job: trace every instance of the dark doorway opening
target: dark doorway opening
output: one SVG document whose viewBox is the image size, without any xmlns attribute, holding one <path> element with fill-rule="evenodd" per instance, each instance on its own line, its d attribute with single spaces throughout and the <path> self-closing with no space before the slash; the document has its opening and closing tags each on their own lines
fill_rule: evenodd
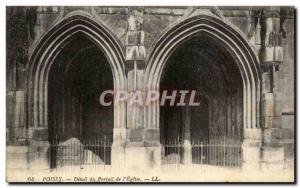
<svg viewBox="0 0 300 188">
<path fill-rule="evenodd" d="M 172 106 L 166 105 L 160 107 L 160 119 L 161 143 L 167 142 L 164 153 L 165 159 L 170 155 L 178 155 L 169 158 L 180 158 L 181 163 L 184 160 L 185 152 L 184 144 L 188 142 L 191 146 L 192 163 L 218 164 L 219 161 L 224 161 L 224 158 L 237 157 L 232 155 L 241 155 L 237 152 L 230 154 L 224 146 L 222 150 L 215 149 L 212 155 L 208 148 L 214 143 L 231 146 L 227 143 L 239 143 L 242 139 L 243 117 L 243 90 L 242 79 L 233 55 L 217 40 L 206 34 L 199 34 L 189 39 L 180 45 L 170 56 L 163 71 L 160 84 L 160 91 L 168 90 L 169 96 L 175 90 L 181 90 L 196 91 L 195 101 L 200 102 L 200 106 Z"/>
<path fill-rule="evenodd" d="M 104 106 L 100 105 L 99 99 L 102 92 L 106 90 L 113 90 L 113 75 L 109 64 L 103 52 L 88 38 L 79 34 L 64 47 L 54 61 L 49 74 L 48 95 L 48 106 L 49 136 L 50 142 L 55 141 L 59 146 L 64 145 L 81 148 L 89 153 L 93 157 L 100 157 L 99 161 L 105 159 L 104 163 L 110 163 L 110 152 L 107 148 L 104 153 L 103 148 L 104 139 L 107 144 L 112 142 L 113 126 L 113 105 L 109 106 Z M 72 155 L 85 155 L 83 150 L 82 153 L 72 153 Z M 80 160 L 78 158 L 78 163 L 82 163 L 82 156 L 77 156 Z M 53 156 L 57 159 L 58 152 Z"/>
</svg>

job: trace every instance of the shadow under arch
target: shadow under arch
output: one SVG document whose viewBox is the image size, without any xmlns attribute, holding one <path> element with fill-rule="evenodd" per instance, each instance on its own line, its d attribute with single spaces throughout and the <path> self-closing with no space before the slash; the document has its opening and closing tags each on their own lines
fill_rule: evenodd
<svg viewBox="0 0 300 188">
<path fill-rule="evenodd" d="M 27 100 L 28 104 L 27 109 L 28 115 L 27 121 L 28 127 L 31 127 L 35 130 L 48 128 L 48 93 L 47 91 L 49 71 L 55 59 L 60 52 L 68 43 L 72 38 L 78 34 L 82 34 L 92 41 L 103 53 L 107 59 L 112 70 L 113 78 L 114 90 L 126 90 L 126 85 L 124 49 L 123 49 L 121 44 L 109 29 L 86 13 L 78 12 L 73 12 L 65 17 L 46 32 L 37 43 L 29 62 L 28 66 L 26 67 L 28 72 L 27 83 Z M 125 110 L 126 108 L 125 103 L 120 103 L 114 106 L 114 131 L 120 129 L 125 129 L 126 125 L 125 117 L 126 117 Z"/>
<path fill-rule="evenodd" d="M 216 39 L 223 48 L 229 51 L 235 61 L 241 75 L 243 83 L 243 125 L 244 129 L 248 129 L 260 131 L 260 122 L 259 118 L 260 106 L 261 81 L 259 63 L 258 59 L 247 40 L 239 30 L 234 26 L 225 20 L 223 20 L 213 15 L 207 14 L 202 14 L 188 18 L 175 25 L 165 32 L 153 46 L 149 55 L 145 72 L 145 88 L 146 92 L 151 90 L 159 91 L 161 75 L 168 59 L 173 52 L 183 43 L 199 33 L 208 35 Z M 152 129 L 159 129 L 159 103 L 154 103 L 154 104 L 146 108 L 144 116 L 145 126 Z"/>
</svg>

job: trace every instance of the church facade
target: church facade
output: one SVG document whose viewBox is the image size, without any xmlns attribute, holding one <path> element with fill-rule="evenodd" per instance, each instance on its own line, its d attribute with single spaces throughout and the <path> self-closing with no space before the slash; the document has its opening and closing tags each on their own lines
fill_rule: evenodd
<svg viewBox="0 0 300 188">
<path fill-rule="evenodd" d="M 218 165 L 220 160 L 224 167 L 234 164 L 241 168 L 269 169 L 273 168 L 294 168 L 295 86 L 295 61 L 294 46 L 295 16 L 293 7 L 7 7 L 6 99 L 7 167 L 11 169 L 47 169 L 58 168 L 59 147 L 68 143 L 83 144 L 85 149 L 108 166 L 119 169 L 159 169 L 166 164 L 174 162 L 181 165 L 198 164 Z M 184 92 L 195 91 L 194 99 L 200 106 L 176 105 L 160 105 L 159 100 L 153 100 L 147 105 L 131 105 L 125 100 L 114 101 L 112 96 L 107 95 L 106 101 L 112 100 L 113 105 L 104 106 L 99 103 L 100 94 L 108 90 L 113 92 L 122 91 L 129 93 L 141 92 L 143 95 L 151 91 L 156 91 L 166 96 L 169 102 L 173 96 L 177 102 Z M 85 143 L 101 143 L 98 149 L 85 148 Z M 218 144 L 222 146 L 222 150 L 210 149 Z M 237 150 L 229 148 L 233 144 L 237 146 Z M 75 157 L 72 161 L 81 160 Z"/>
</svg>

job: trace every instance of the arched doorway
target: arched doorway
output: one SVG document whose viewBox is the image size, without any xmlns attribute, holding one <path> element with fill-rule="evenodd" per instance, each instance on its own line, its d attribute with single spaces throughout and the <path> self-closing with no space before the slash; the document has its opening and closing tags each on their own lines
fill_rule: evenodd
<svg viewBox="0 0 300 188">
<path fill-rule="evenodd" d="M 98 95 L 104 90 L 108 89 L 113 90 L 126 90 L 126 78 L 125 74 L 123 49 L 114 35 L 104 26 L 94 18 L 87 14 L 79 11 L 70 13 L 52 27 L 37 43 L 29 62 L 28 68 L 28 127 L 33 130 L 33 135 L 32 139 L 44 143 L 50 143 L 50 160 L 58 154 L 58 151 L 52 152 L 53 146 L 73 138 L 69 143 L 74 145 L 75 141 L 79 146 L 79 142 L 84 145 L 81 141 L 87 138 L 92 139 L 108 137 L 113 141 L 113 147 L 111 141 L 109 144 L 112 149 L 119 144 L 125 142 L 124 131 L 126 126 L 125 117 L 126 104 L 121 102 L 105 108 L 98 105 L 99 101 Z M 98 141 L 88 142 L 89 145 L 99 145 Z M 51 145 L 52 139 L 56 139 L 56 143 Z M 108 162 L 104 159 L 104 163 L 110 163 L 110 158 Z M 94 153 L 90 146 L 89 150 Z M 43 144 L 48 148 L 48 144 Z M 100 118 L 106 116 L 109 118 Z"/>
<path fill-rule="evenodd" d="M 48 105 L 50 110 L 48 112 L 49 128 L 50 138 L 58 137 L 62 142 L 71 138 L 77 138 L 81 140 L 92 139 L 103 137 L 110 137 L 112 140 L 113 124 L 113 106 L 106 106 L 100 105 L 99 100 L 101 93 L 106 90 L 113 90 L 113 78 L 111 70 L 106 58 L 99 48 L 83 35 L 79 35 L 73 38 L 64 48 L 56 58 L 53 65 L 50 69 L 48 91 Z"/>
<path fill-rule="evenodd" d="M 183 42 L 177 49 L 173 51 L 164 68 L 160 82 L 160 91 L 166 90 L 170 93 L 174 90 L 184 90 L 189 91 L 190 96 L 191 91 L 195 91 L 195 101 L 201 104 L 197 106 L 191 106 L 186 96 L 186 106 L 170 106 L 168 105 L 160 106 L 160 135 L 162 144 L 166 140 L 177 140 L 182 144 L 186 142 L 191 145 L 190 156 L 193 163 L 219 164 L 223 163 L 225 157 L 228 164 L 233 164 L 232 160 L 241 158 L 240 153 L 230 148 L 220 149 L 221 146 L 214 146 L 214 151 L 211 155 L 209 149 L 212 144 L 219 145 L 223 142 L 240 145 L 242 138 L 242 120 L 243 114 L 242 107 L 243 85 L 241 76 L 233 58 L 227 50 L 216 40 L 208 35 L 200 33 Z M 165 148 L 165 157 L 176 154 L 183 160 L 184 148 L 173 150 L 169 144 Z M 177 93 L 177 99 L 181 97 L 181 93 Z M 206 145 L 200 149 L 201 143 Z"/>
<path fill-rule="evenodd" d="M 250 140 L 255 142 L 259 140 L 261 132 L 259 119 L 260 105 L 260 80 L 259 67 L 257 57 L 244 36 L 234 26 L 224 19 L 215 16 L 207 13 L 188 18 L 175 25 L 163 34 L 161 38 L 153 46 L 149 58 L 145 73 L 145 78 L 146 91 L 152 90 L 159 91 L 165 88 L 171 83 L 180 85 L 184 87 L 188 84 L 184 81 L 188 81 L 190 85 L 195 79 L 195 83 L 191 87 L 199 90 L 204 106 L 190 110 L 185 109 L 175 113 L 183 114 L 192 113 L 198 115 L 198 117 L 194 115 L 195 120 L 190 119 L 183 121 L 199 122 L 203 127 L 194 125 L 190 130 L 198 130 L 190 134 L 206 143 L 214 137 L 227 138 L 231 138 L 230 135 L 237 136 L 237 140 L 243 140 L 243 145 Z M 162 124 L 165 126 L 162 115 L 166 109 L 161 108 L 158 102 L 146 107 L 144 116 L 146 127 L 153 129 L 160 129 Z M 187 61 L 192 63 L 177 63 L 182 72 L 185 69 L 195 74 L 187 75 L 190 72 L 185 72 L 181 75 L 184 79 L 176 84 L 170 75 L 175 74 L 174 67 L 169 69 L 169 65 L 177 61 Z M 197 47 L 188 47 L 195 45 L 200 45 L 201 50 L 192 55 L 187 51 L 197 49 Z M 235 110 L 238 111 L 233 118 L 228 115 Z M 173 137 L 183 134 L 177 132 L 167 136 Z M 182 121 L 187 118 L 181 118 L 181 120 L 170 120 L 177 123 Z M 198 132 L 209 132 L 208 136 L 202 135 Z M 160 134 L 165 134 L 165 128 L 159 130 Z M 170 71 L 169 76 L 164 76 L 168 68 Z M 201 59 L 203 59 L 203 63 L 193 64 Z M 182 150 L 192 150 L 189 146 Z M 228 104 L 233 104 L 234 108 L 228 107 Z M 192 56 L 198 57 L 191 62 Z M 182 60 L 183 56 L 187 60 Z M 197 73 L 197 68 L 201 71 Z M 201 80 L 205 80 L 201 85 Z M 180 148 L 178 152 L 182 152 Z"/>
<path fill-rule="evenodd" d="M 102 92 L 106 90 L 113 90 L 113 78 L 111 69 L 106 58 L 100 49 L 86 37 L 82 34 L 78 34 L 64 47 L 55 59 L 49 73 L 48 96 L 48 115 L 49 139 L 52 144 L 54 139 L 58 145 L 55 149 L 60 156 L 51 156 L 56 158 L 50 160 L 56 164 L 58 159 L 61 163 L 63 157 L 73 157 L 73 164 L 82 163 L 96 163 L 96 161 L 88 161 L 88 158 L 97 158 L 98 162 L 101 161 L 106 164 L 110 164 L 110 149 L 113 137 L 113 105 L 107 106 L 100 105 L 99 99 Z M 70 154 L 69 150 L 78 150 L 78 148 L 83 151 Z M 112 98 L 105 100 L 112 100 Z"/>
</svg>

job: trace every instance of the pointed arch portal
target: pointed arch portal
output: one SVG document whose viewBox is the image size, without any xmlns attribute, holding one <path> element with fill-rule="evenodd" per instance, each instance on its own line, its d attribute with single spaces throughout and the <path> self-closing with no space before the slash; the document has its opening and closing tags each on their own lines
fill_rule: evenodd
<svg viewBox="0 0 300 188">
<path fill-rule="evenodd" d="M 80 138 L 86 137 L 87 138 L 98 137 L 102 135 L 113 135 L 114 142 L 124 142 L 125 138 L 122 133 L 126 126 L 126 104 L 121 102 L 110 107 L 110 109 L 101 109 L 99 106 L 99 100 L 98 95 L 103 89 L 126 90 L 126 81 L 123 49 L 118 40 L 104 25 L 88 14 L 79 11 L 70 13 L 57 23 L 42 36 L 34 49 L 27 68 L 28 72 L 28 89 L 27 93 L 28 107 L 27 109 L 28 113 L 27 124 L 33 131 L 34 136 L 33 139 L 47 141 L 55 137 L 60 136 L 62 140 L 66 140 L 71 137 Z M 102 127 L 103 132 L 90 131 L 97 128 L 100 124 L 106 124 L 106 128 Z M 90 82 L 89 86 L 94 88 L 84 88 L 84 84 L 80 85 L 83 82 Z M 106 122 L 101 120 L 101 113 L 108 117 Z M 90 126 L 90 129 L 86 129 L 85 134 L 82 130 L 82 126 Z M 86 130 L 90 130 L 89 134 Z"/>
<path fill-rule="evenodd" d="M 107 28 L 100 23 L 97 23 L 86 15 L 77 13 L 73 13 L 67 16 L 46 33 L 37 44 L 33 52 L 28 68 L 29 72 L 28 77 L 28 93 L 29 107 L 28 124 L 36 128 L 48 126 L 47 111 L 48 107 L 47 96 L 49 72 L 54 61 L 57 56 L 66 45 L 71 41 L 70 39 L 77 37 L 79 34 L 83 35 L 93 42 L 103 53 L 107 59 L 112 71 L 114 86 L 114 90 L 122 90 L 126 89 L 126 81 L 124 63 L 124 57 L 123 50 L 116 37 L 112 35 Z M 115 128 L 125 128 L 125 120 L 124 122 L 125 114 L 123 109 L 125 104 L 121 104 L 116 106 L 114 110 L 116 111 L 115 115 L 118 115 L 117 121 L 113 124 Z"/>
<path fill-rule="evenodd" d="M 259 129 L 260 127 L 259 114 L 260 110 L 260 71 L 257 57 L 242 33 L 236 29 L 233 25 L 213 15 L 203 14 L 186 19 L 177 24 L 165 32 L 155 45 L 151 49 L 145 73 L 145 90 L 160 90 L 160 82 L 168 60 L 177 49 L 192 38 L 200 35 L 218 45 L 220 49 L 226 50 L 234 61 L 242 80 L 243 106 L 243 125 L 244 129 Z M 159 104 L 155 104 L 145 109 L 145 125 L 149 128 L 159 128 Z"/>
<path fill-rule="evenodd" d="M 214 15 L 204 13 L 188 18 L 176 24 L 164 33 L 160 38 L 153 46 L 149 56 L 145 72 L 145 88 L 146 92 L 150 90 L 160 91 L 173 89 L 180 90 L 184 89 L 187 90 L 195 89 L 198 93 L 199 107 L 160 107 L 158 102 L 146 107 L 144 115 L 145 126 L 149 129 L 156 130 L 161 143 L 165 143 L 168 138 L 183 140 L 183 154 L 178 149 L 176 155 L 180 155 L 183 163 L 202 161 L 202 157 L 199 161 L 193 153 L 199 153 L 197 148 L 189 149 L 192 140 L 208 142 L 219 137 L 229 139 L 233 137 L 242 141 L 244 145 L 249 140 L 260 140 L 261 133 L 259 116 L 260 110 L 260 95 L 261 91 L 260 72 L 258 60 L 253 50 L 244 35 L 229 22 Z M 174 150 L 163 144 L 162 152 L 164 152 L 162 160 L 166 160 Z"/>
</svg>

